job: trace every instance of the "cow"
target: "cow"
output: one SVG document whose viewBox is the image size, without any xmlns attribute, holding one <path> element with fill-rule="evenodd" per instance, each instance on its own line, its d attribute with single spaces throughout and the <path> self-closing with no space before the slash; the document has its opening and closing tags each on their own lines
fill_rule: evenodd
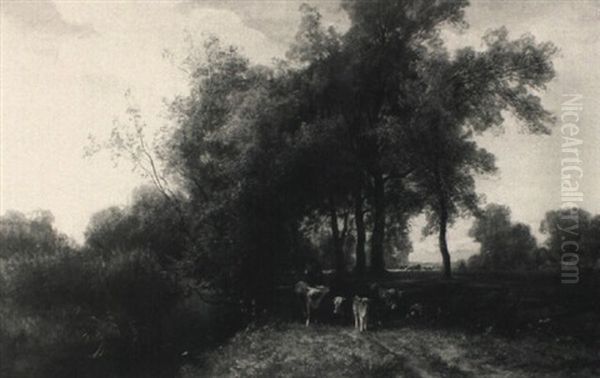
<svg viewBox="0 0 600 378">
<path fill-rule="evenodd" d="M 303 281 L 299 281 L 295 286 L 294 292 L 299 295 L 303 303 L 304 314 L 306 318 L 305 325 L 309 327 L 311 319 L 311 314 L 315 312 L 319 307 L 323 299 L 329 292 L 329 288 L 321 285 L 313 287 L 309 285 Z"/>
<path fill-rule="evenodd" d="M 369 298 L 364 297 L 354 296 L 352 306 L 354 318 L 354 324 L 355 328 L 360 332 L 367 331 L 368 327 L 369 307 Z"/>
<path fill-rule="evenodd" d="M 338 295 L 333 298 L 333 319 L 336 323 L 343 324 L 347 323 L 351 320 L 353 310 L 352 309 L 353 302 L 351 296 L 349 301 L 347 296 Z"/>
<path fill-rule="evenodd" d="M 334 315 L 336 315 L 340 316 L 344 314 L 344 306 L 346 302 L 347 301 L 345 297 L 340 296 L 336 296 L 333 300 L 334 307 L 333 312 Z"/>
</svg>

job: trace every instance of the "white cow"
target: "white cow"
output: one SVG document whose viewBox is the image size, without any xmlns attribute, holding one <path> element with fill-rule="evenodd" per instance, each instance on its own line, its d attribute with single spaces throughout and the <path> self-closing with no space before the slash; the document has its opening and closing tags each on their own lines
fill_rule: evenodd
<svg viewBox="0 0 600 378">
<path fill-rule="evenodd" d="M 357 329 L 361 332 L 366 331 L 368 328 L 369 298 L 363 297 L 355 296 L 353 300 L 353 309 L 355 329 Z"/>
<path fill-rule="evenodd" d="M 334 315 L 344 315 L 344 309 L 343 307 L 346 302 L 346 298 L 341 296 L 335 296 L 333 300 L 334 307 L 333 311 Z"/>
</svg>

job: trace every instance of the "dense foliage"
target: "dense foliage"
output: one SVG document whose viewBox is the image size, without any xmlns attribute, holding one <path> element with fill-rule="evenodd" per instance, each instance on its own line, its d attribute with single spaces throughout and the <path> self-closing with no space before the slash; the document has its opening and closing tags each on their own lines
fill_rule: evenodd
<svg viewBox="0 0 600 378">
<path fill-rule="evenodd" d="M 600 215 L 593 215 L 581 208 L 568 208 L 566 209 L 553 210 L 546 213 L 545 218 L 541 223 L 540 229 L 544 234 L 548 235 L 545 245 L 548 258 L 552 263 L 557 264 L 561 263 L 561 256 L 567 252 L 574 253 L 578 256 L 577 264 L 585 269 L 598 268 L 598 260 L 600 257 Z"/>
<path fill-rule="evenodd" d="M 521 121 L 524 130 L 535 133 L 548 133 L 553 118 L 541 105 L 537 94 L 554 75 L 551 59 L 557 50 L 550 43 L 538 43 L 529 34 L 511 41 L 505 28 L 485 34 L 483 51 L 465 48 L 450 54 L 439 37 L 440 27 L 450 25 L 464 27 L 463 12 L 466 2 L 442 1 L 425 7 L 421 1 L 379 2 L 343 1 L 343 7 L 350 17 L 351 27 L 343 34 L 322 25 L 318 9 L 302 5 L 303 18 L 286 60 L 272 67 L 254 66 L 233 47 L 223 47 L 215 37 L 206 41 L 203 54 L 189 54 L 190 94 L 174 101 L 170 110 L 178 128 L 167 142 L 167 163 L 172 172 L 176 172 L 189 196 L 193 246 L 208 261 L 219 260 L 253 296 L 273 286 L 267 281 L 311 236 L 298 230 L 308 223 L 329 225 L 333 265 L 340 274 L 345 270 L 348 240 L 353 240 L 355 271 L 364 272 L 367 264 L 375 275 L 385 272 L 385 252 L 399 246 L 410 251 L 406 238 L 410 216 L 425 211 L 430 219 L 425 233 L 437 231 L 446 276 L 450 275 L 450 255 L 446 241 L 447 225 L 466 213 L 477 214 L 480 200 L 475 190 L 475 175 L 495 173 L 494 156 L 477 146 L 472 136 L 503 126 L 503 112 L 511 112 Z"/>
<path fill-rule="evenodd" d="M 539 263 L 535 258 L 537 250 L 536 241 L 532 235 L 529 226 L 522 223 L 512 224 L 510 211 L 508 207 L 490 203 L 475 221 L 468 234 L 481 244 L 479 254 L 472 256 L 469 260 L 470 269 L 482 269 L 507 271 L 516 270 L 535 269 Z"/>
</svg>

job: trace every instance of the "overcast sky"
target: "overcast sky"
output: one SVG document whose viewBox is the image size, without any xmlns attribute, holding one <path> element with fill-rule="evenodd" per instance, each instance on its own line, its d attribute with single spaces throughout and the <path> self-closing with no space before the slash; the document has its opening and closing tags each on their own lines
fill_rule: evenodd
<svg viewBox="0 0 600 378">
<path fill-rule="evenodd" d="M 206 1 L 189 2 L 165 1 L 22 1 L 2 0 L 1 31 L 1 171 L 0 212 L 12 209 L 28 212 L 39 208 L 51 210 L 55 214 L 57 227 L 80 241 L 90 215 L 107 206 L 127 203 L 131 189 L 144 182 L 125 165 L 115 168 L 105 154 L 86 160 L 82 151 L 90 134 L 100 139 L 108 137 L 115 116 L 123 115 L 126 105 L 124 93 L 130 88 L 149 123 L 155 128 L 165 125 L 163 101 L 186 91 L 186 76 L 161 54 L 166 48 L 178 56 L 185 54 L 184 38 L 187 32 L 199 42 L 211 32 L 238 46 L 255 62 L 268 64 L 274 56 L 282 57 L 293 36 L 299 20 L 298 8 L 302 1 Z M 481 47 L 481 37 L 486 30 L 506 25 L 514 38 L 528 31 L 539 40 L 551 40 L 561 49 L 555 62 L 558 76 L 543 95 L 543 103 L 558 114 L 564 94 L 579 93 L 585 97 L 580 121 L 582 145 L 584 208 L 600 214 L 600 91 L 600 1 L 565 1 L 474 1 L 466 13 L 470 28 L 461 35 L 448 30 L 444 35 L 450 47 L 468 46 Z M 487 201 L 510 205 L 514 220 L 529 223 L 539 240 L 538 228 L 545 211 L 560 206 L 560 131 L 557 127 L 552 136 L 528 136 L 519 133 L 517 124 L 509 118 L 504 135 L 485 135 L 479 142 L 495 154 L 500 171 L 496 177 L 478 180 L 478 189 L 486 195 Z M 449 241 L 457 259 L 477 248 L 466 235 L 471 219 L 459 223 L 450 234 Z M 438 261 L 435 239 L 420 240 L 418 227 L 413 228 L 415 252 L 410 259 L 422 261 Z M 325 22 L 342 29 L 348 24 L 336 1 L 314 2 L 322 11 Z"/>
</svg>

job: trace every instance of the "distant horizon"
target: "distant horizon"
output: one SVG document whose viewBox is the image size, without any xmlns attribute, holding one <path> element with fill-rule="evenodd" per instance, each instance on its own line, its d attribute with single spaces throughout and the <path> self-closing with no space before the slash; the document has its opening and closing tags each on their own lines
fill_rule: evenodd
<svg viewBox="0 0 600 378">
<path fill-rule="evenodd" d="M 439 248 L 436 243 L 435 236 L 426 237 L 424 241 L 421 232 L 421 227 L 424 222 L 423 215 L 419 215 L 410 220 L 412 225 L 409 237 L 413 245 L 413 251 L 408 254 L 409 264 L 441 264 L 441 258 L 439 252 Z M 464 260 L 465 261 L 471 256 L 480 253 L 480 243 L 470 237 L 462 238 L 457 240 L 453 229 L 470 228 L 474 217 L 470 217 L 458 219 L 458 226 L 455 225 L 449 229 L 448 236 L 448 241 L 452 255 L 453 262 Z M 544 235 L 539 232 L 539 228 L 534 228 L 529 225 L 531 229 L 532 234 L 535 238 L 538 246 L 543 247 L 549 235 Z M 28 212 L 21 212 L 26 216 L 30 216 L 34 213 L 41 210 L 52 210 L 48 209 L 36 209 Z M 78 240 L 73 238 L 74 241 L 81 245 L 85 244 L 85 238 Z M 14 209 L 6 209 L 0 216 L 4 216 L 7 212 L 20 210 Z M 66 233 L 55 225 L 57 230 L 72 238 L 72 236 Z M 458 242 L 461 243 L 459 248 L 453 248 L 453 244 Z M 122 208 L 128 206 L 128 204 L 113 205 Z M 419 251 L 415 250 L 417 245 L 423 248 Z M 418 256 L 422 259 L 414 259 L 413 256 Z M 513 218 L 512 223 L 518 223 Z M 540 219 L 539 226 L 544 219 Z M 427 245 L 427 249 L 422 247 Z M 539 233 L 542 237 L 537 236 Z M 557 209 L 549 209 L 549 211 Z"/>
</svg>

